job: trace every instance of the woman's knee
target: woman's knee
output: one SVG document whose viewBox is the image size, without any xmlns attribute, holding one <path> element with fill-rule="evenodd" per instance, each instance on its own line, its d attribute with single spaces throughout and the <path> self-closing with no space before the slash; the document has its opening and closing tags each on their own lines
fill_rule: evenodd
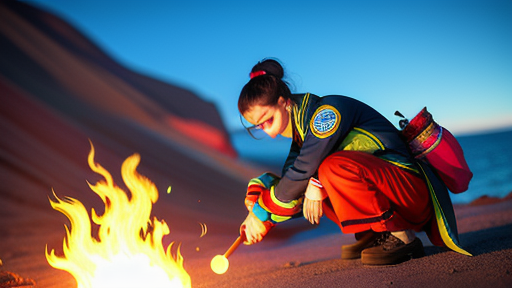
<svg viewBox="0 0 512 288">
<path fill-rule="evenodd" d="M 322 183 L 332 177 L 347 177 L 352 178 L 360 174 L 360 169 L 361 163 L 357 161 L 359 153 L 363 153 L 364 152 L 348 151 L 339 151 L 328 156 L 321 164 L 318 169 L 318 173 L 319 179 Z"/>
</svg>

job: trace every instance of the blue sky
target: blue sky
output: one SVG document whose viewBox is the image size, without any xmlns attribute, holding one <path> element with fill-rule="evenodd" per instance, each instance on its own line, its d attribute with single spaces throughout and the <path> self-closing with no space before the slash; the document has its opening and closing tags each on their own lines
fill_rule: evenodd
<svg viewBox="0 0 512 288">
<path fill-rule="evenodd" d="M 240 90 L 248 80 L 248 73 L 255 63 L 265 57 L 276 57 L 282 61 L 297 92 L 311 92 L 318 95 L 341 94 L 359 99 L 374 107 L 394 123 L 399 121 L 393 114 L 397 109 L 410 118 L 425 106 L 432 112 L 436 121 L 457 135 L 473 132 L 512 126 L 512 0 L 452 0 L 410 1 L 388 0 L 288 1 L 270 0 L 248 1 L 205 1 L 63 0 L 26 0 L 56 13 L 77 27 L 120 63 L 139 72 L 191 90 L 206 100 L 216 103 L 228 129 L 233 130 L 241 127 L 238 116 L 237 101 Z"/>
</svg>

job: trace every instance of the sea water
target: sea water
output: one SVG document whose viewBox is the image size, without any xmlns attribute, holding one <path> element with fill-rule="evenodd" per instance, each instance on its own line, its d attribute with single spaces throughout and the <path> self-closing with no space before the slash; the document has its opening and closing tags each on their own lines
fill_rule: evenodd
<svg viewBox="0 0 512 288">
<path fill-rule="evenodd" d="M 512 130 L 499 132 L 487 133 L 474 135 L 460 136 L 455 135 L 463 149 L 465 157 L 470 168 L 474 175 L 467 191 L 459 194 L 450 193 L 453 202 L 460 204 L 469 203 L 475 199 L 485 195 L 493 197 L 503 197 L 512 192 Z M 253 139 L 245 130 L 231 134 L 233 143 L 241 158 L 243 160 L 267 167 L 272 172 L 280 174 L 280 168 L 286 159 L 291 143 L 289 139 L 278 136 L 276 139 L 271 139 L 262 133 L 255 135 L 259 140 Z"/>
<path fill-rule="evenodd" d="M 463 149 L 465 157 L 470 168 L 474 175 L 467 191 L 460 194 L 451 194 L 454 203 L 467 203 L 477 198 L 485 195 L 495 197 L 503 197 L 509 194 L 512 190 L 512 130 L 506 131 L 467 136 L 456 137 Z"/>
</svg>

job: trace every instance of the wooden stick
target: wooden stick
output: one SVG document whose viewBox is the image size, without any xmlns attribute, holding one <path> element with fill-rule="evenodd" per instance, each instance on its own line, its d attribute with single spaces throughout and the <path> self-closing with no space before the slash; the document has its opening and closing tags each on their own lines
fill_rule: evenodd
<svg viewBox="0 0 512 288">
<path fill-rule="evenodd" d="M 238 247 L 243 241 L 242 236 L 239 236 L 234 242 L 231 246 L 226 252 L 223 256 L 226 258 L 228 258 Z"/>
</svg>

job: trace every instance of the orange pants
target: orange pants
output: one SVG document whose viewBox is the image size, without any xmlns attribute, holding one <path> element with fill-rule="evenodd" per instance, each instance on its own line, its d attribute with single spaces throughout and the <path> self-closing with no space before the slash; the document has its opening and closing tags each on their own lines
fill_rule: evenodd
<svg viewBox="0 0 512 288">
<path fill-rule="evenodd" d="M 355 233 L 370 230 L 377 232 L 388 231 L 399 231 L 410 229 L 417 231 L 423 230 L 425 225 L 433 218 L 433 208 L 430 198 L 429 191 L 425 183 L 421 178 L 377 157 L 367 153 L 355 151 L 339 151 L 329 156 L 323 161 L 318 170 L 318 176 L 328 195 L 328 199 L 324 201 L 324 212 L 327 217 L 339 225 L 343 233 Z M 431 227 L 425 227 L 428 231 Z"/>
</svg>

